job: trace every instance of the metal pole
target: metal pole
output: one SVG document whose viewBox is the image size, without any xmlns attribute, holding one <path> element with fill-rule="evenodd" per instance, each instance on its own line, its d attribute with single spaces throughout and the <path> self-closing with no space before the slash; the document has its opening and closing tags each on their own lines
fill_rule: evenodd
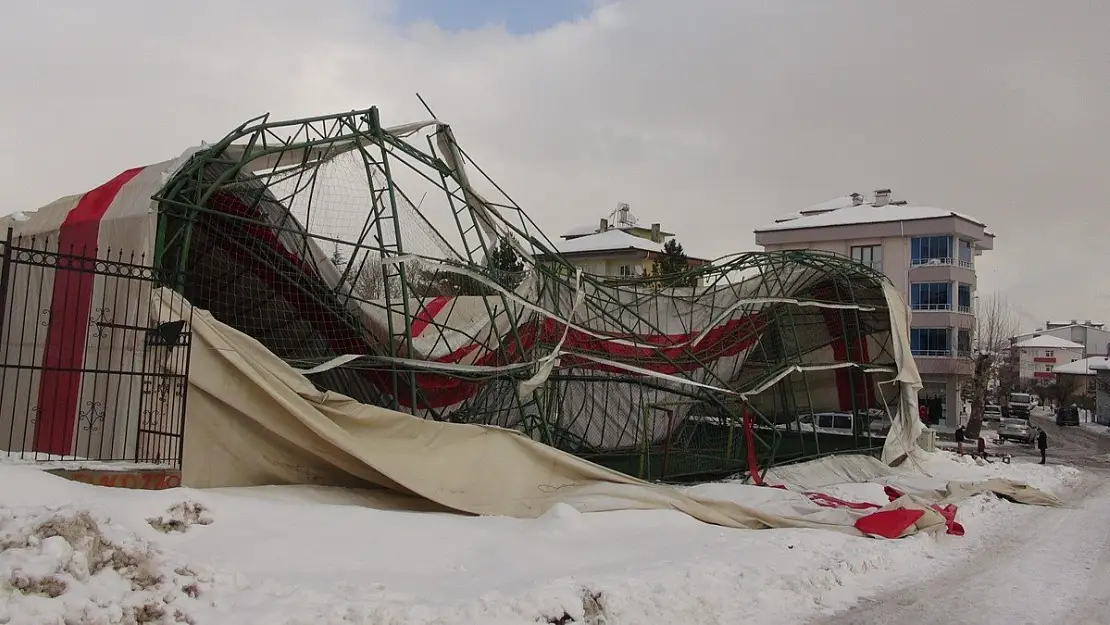
<svg viewBox="0 0 1110 625">
<path fill-rule="evenodd" d="M 7 229 L 2 256 L 0 259 L 0 337 L 2 337 L 7 313 L 7 299 L 9 287 L 12 255 L 11 251 L 13 236 L 13 228 L 10 227 Z"/>
</svg>

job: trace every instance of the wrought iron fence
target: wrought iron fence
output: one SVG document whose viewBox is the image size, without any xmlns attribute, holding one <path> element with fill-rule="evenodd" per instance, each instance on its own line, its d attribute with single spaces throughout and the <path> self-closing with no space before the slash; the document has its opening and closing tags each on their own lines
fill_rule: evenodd
<svg viewBox="0 0 1110 625">
<path fill-rule="evenodd" d="M 14 238 L 10 229 L 0 247 L 0 454 L 39 461 L 67 460 L 150 463 L 180 468 L 185 417 L 189 355 L 191 343 L 190 319 L 170 318 L 151 306 L 152 292 L 173 282 L 147 263 L 145 256 L 128 251 L 88 249 L 50 238 Z"/>
</svg>

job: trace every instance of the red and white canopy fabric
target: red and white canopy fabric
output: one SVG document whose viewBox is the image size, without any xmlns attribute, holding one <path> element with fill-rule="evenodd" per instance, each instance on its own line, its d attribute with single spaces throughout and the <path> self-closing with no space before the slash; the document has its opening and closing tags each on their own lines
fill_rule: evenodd
<svg viewBox="0 0 1110 625">
<path fill-rule="evenodd" d="M 644 424 L 643 407 L 675 402 L 674 385 L 729 386 L 732 392 L 757 394 L 762 389 L 748 388 L 762 378 L 743 378 L 744 361 L 770 325 L 769 306 L 818 306 L 820 270 L 795 265 L 776 277 L 776 288 L 758 279 L 685 297 L 661 292 L 653 297 L 591 283 L 552 289 L 532 278 L 515 291 L 490 298 L 478 296 L 442 297 L 408 301 L 408 319 L 397 301 L 387 311 L 381 306 L 342 296 L 340 272 L 314 239 L 296 233 L 303 228 L 274 196 L 252 203 L 227 192 L 197 223 L 208 233 L 194 236 L 190 282 L 204 281 L 230 267 L 251 281 L 252 291 L 232 281 L 203 287 L 223 298 L 191 301 L 232 326 L 265 327 L 270 320 L 297 318 L 297 335 L 280 348 L 262 341 L 284 360 L 297 360 L 297 352 L 338 356 L 392 355 L 382 344 L 401 327 L 411 327 L 413 341 L 405 359 L 450 367 L 548 366 L 573 373 L 576 379 L 561 382 L 556 411 L 560 427 L 593 448 L 610 449 L 667 436 L 688 413 L 690 403 L 674 408 L 671 417 Z M 37 412 L 34 426 L 22 434 L 25 448 L 66 456 L 89 445 L 125 450 L 135 441 L 133 433 L 117 429 L 79 430 L 81 405 L 117 406 L 121 395 L 143 389 L 104 389 L 80 372 L 84 363 L 115 356 L 95 353 L 103 343 L 129 354 L 143 348 L 136 338 L 95 343 L 88 340 L 93 303 L 112 300 L 107 277 L 60 267 L 36 283 L 43 293 L 13 295 L 50 303 L 44 332 L 11 331 L 4 334 L 34 345 L 0 344 L 8 363 L 14 358 L 34 372 L 31 380 L 5 381 L 0 395 L 16 394 Z M 63 198 L 33 213 L 17 213 L 0 221 L 24 242 L 34 236 L 36 248 L 90 259 L 110 250 L 123 250 L 150 265 L 158 220 L 151 198 L 196 150 L 174 160 L 127 170 L 85 194 Z M 409 378 L 367 368 L 350 374 L 420 415 L 466 407 L 471 414 L 484 414 L 488 423 L 513 428 L 530 415 L 521 403 L 506 400 L 519 389 L 511 382 L 489 392 L 489 386 L 431 370 L 416 374 L 417 393 L 407 386 Z M 836 308 L 820 308 L 826 327 L 808 348 L 807 362 L 866 363 L 894 342 L 892 367 L 902 375 L 912 364 L 901 324 L 883 320 L 857 345 L 844 339 Z M 805 403 L 815 409 L 837 410 L 873 400 L 874 380 L 854 385 L 847 366 L 811 373 Z M 103 306 L 124 314 L 114 323 L 150 327 L 145 293 Z M 280 273 L 264 263 L 248 264 L 244 250 L 226 235 L 229 230 L 252 245 L 251 254 L 265 253 L 293 268 Z M 261 315 L 244 325 L 225 311 L 244 308 L 262 289 L 268 294 Z M 321 286 L 317 291 L 337 295 L 331 304 L 303 296 L 304 289 L 287 288 L 289 279 Z M 904 302 L 877 285 L 876 300 L 887 305 L 892 319 L 905 313 Z M 616 373 L 629 377 L 628 383 L 597 384 L 596 378 Z M 353 313 L 362 319 L 363 328 L 352 328 L 344 319 Z M 650 386 L 633 383 L 636 379 L 655 378 Z M 40 324 L 35 317 L 7 322 Z M 250 183 L 249 167 L 238 174 Z M 209 273 L 201 264 L 221 264 Z M 332 389 L 355 396 L 351 388 Z"/>
<path fill-rule="evenodd" d="M 24 407 L 33 414 L 31 419 L 17 410 L 0 410 L 0 430 L 12 432 L 15 444 L 25 449 L 68 457 L 78 450 L 95 450 L 113 457 L 132 456 L 137 440 L 133 431 L 106 426 L 94 417 L 111 417 L 112 410 L 127 402 L 139 406 L 141 377 L 134 376 L 109 384 L 103 375 L 83 374 L 81 370 L 122 367 L 121 363 L 131 363 L 139 344 L 130 338 L 104 336 L 118 331 L 93 328 L 90 319 L 112 313 L 114 324 L 149 326 L 149 287 L 118 292 L 106 287 L 110 278 L 90 272 L 79 259 L 111 258 L 141 264 L 150 262 L 156 224 L 151 198 L 183 158 L 126 170 L 86 193 L 61 198 L 34 212 L 20 212 L 0 218 L 0 234 L 11 230 L 15 248 L 59 254 L 54 271 L 30 264 L 13 264 L 0 356 L 10 373 L 4 376 L 0 393 L 7 406 Z"/>
</svg>

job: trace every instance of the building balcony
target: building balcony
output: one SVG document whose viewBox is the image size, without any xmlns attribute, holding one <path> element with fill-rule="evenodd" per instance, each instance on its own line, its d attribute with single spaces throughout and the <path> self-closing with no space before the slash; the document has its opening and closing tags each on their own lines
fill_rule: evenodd
<svg viewBox="0 0 1110 625">
<path fill-rule="evenodd" d="M 911 304 L 910 308 L 914 312 L 923 312 L 950 313 L 954 315 L 973 315 L 973 306 L 960 306 L 949 303 L 945 304 L 938 304 L 918 303 L 916 304 Z M 955 326 L 964 327 L 965 324 L 960 323 L 956 323 Z"/>
<path fill-rule="evenodd" d="M 939 258 L 915 258 L 910 260 L 910 267 L 939 266 L 945 266 L 960 267 L 965 269 L 974 270 L 974 266 L 973 262 L 949 257 L 943 257 Z"/>
<path fill-rule="evenodd" d="M 955 352 L 951 350 L 934 351 L 924 350 L 913 351 L 914 360 L 921 375 L 942 375 L 971 376 L 974 372 L 974 362 L 970 359 L 970 352 Z"/>
</svg>

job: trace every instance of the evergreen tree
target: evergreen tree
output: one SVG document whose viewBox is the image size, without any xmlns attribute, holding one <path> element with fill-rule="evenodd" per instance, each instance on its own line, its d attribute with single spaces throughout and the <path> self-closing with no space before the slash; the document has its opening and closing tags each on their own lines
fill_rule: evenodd
<svg viewBox="0 0 1110 625">
<path fill-rule="evenodd" d="M 670 239 L 665 243 L 659 256 L 654 265 L 652 275 L 659 278 L 663 286 L 670 287 L 691 287 L 696 285 L 696 279 L 692 276 L 683 276 L 689 269 L 689 260 L 684 251 L 683 246 L 674 239 Z"/>
<path fill-rule="evenodd" d="M 341 270 L 347 265 L 347 260 L 346 256 L 340 248 L 338 243 L 333 243 L 333 251 L 330 258 L 334 265 Z"/>
<path fill-rule="evenodd" d="M 501 239 L 496 247 L 490 251 L 488 265 L 496 281 L 507 290 L 514 290 L 523 280 L 525 269 L 524 263 L 512 245 L 510 235 Z"/>
</svg>

